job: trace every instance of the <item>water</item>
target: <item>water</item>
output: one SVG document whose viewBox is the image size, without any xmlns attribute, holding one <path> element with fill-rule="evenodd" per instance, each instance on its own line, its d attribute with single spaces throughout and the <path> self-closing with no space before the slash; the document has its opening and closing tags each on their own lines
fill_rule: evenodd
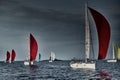
<svg viewBox="0 0 120 80">
<path fill-rule="evenodd" d="M 0 80 L 120 80 L 120 62 L 114 63 L 108 63 L 105 61 L 97 61 L 96 64 L 96 70 L 80 69 L 75 69 L 77 70 L 70 68 L 69 63 L 71 62 L 69 61 L 58 61 L 51 63 L 43 61 L 44 62 L 35 62 L 35 65 L 33 66 L 24 66 L 23 62 L 22 61 L 20 62 L 21 61 L 13 63 L 12 64 L 8 63 L 0 62 Z"/>
</svg>

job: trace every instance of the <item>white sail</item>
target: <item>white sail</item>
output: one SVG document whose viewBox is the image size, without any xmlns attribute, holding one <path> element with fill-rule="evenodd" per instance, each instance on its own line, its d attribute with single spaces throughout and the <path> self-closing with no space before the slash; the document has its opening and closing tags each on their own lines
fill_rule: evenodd
<svg viewBox="0 0 120 80">
<path fill-rule="evenodd" d="M 51 52 L 52 55 L 52 59 L 54 62 L 55 58 L 55 53 L 53 52 Z"/>
<path fill-rule="evenodd" d="M 55 53 L 53 52 L 51 52 L 50 58 L 49 62 L 53 62 L 55 59 Z"/>
<path fill-rule="evenodd" d="M 115 55 L 114 48 L 114 42 L 112 46 L 113 48 L 113 59 L 115 59 Z"/>
<path fill-rule="evenodd" d="M 115 53 L 114 48 L 114 44 L 113 42 L 112 49 L 112 59 L 106 61 L 109 62 L 117 62 L 117 60 L 115 58 Z"/>
<path fill-rule="evenodd" d="M 90 30 L 88 18 L 88 13 L 87 4 L 85 4 L 85 36 L 86 34 L 85 41 L 85 50 L 86 52 L 85 51 L 86 55 L 85 59 L 87 59 L 85 61 L 86 63 L 88 58 L 89 60 L 90 48 Z"/>
</svg>

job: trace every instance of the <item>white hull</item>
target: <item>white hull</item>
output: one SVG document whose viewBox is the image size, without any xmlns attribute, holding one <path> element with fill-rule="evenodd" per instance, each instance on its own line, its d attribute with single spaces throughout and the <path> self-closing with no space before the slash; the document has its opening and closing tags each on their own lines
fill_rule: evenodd
<svg viewBox="0 0 120 80">
<path fill-rule="evenodd" d="M 72 63 L 69 65 L 73 68 L 78 69 L 76 68 L 85 69 L 95 69 L 95 63 Z"/>
<path fill-rule="evenodd" d="M 33 61 L 24 61 L 24 65 L 33 65 Z"/>
<path fill-rule="evenodd" d="M 54 62 L 51 60 L 49 60 L 49 62 Z"/>
<path fill-rule="evenodd" d="M 114 59 L 112 60 L 107 60 L 107 62 L 116 62 L 118 61 Z"/>
<path fill-rule="evenodd" d="M 12 63 L 9 61 L 5 61 L 5 63 Z"/>
</svg>

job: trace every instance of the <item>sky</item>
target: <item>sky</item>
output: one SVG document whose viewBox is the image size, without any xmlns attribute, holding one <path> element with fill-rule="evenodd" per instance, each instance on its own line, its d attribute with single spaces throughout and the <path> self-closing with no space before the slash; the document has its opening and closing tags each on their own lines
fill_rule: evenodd
<svg viewBox="0 0 120 80">
<path fill-rule="evenodd" d="M 6 52 L 8 51 L 11 53 L 13 48 L 15 50 L 16 54 L 16 60 L 24 60 L 27 58 L 29 51 L 29 36 L 31 32 L 37 41 L 39 48 L 38 53 L 41 53 L 42 59 L 42 60 L 47 59 L 49 58 L 50 54 L 51 51 L 55 53 L 57 58 L 59 59 L 68 60 L 72 59 L 74 57 L 82 59 L 84 59 L 85 55 L 85 40 L 85 14 L 84 16 L 85 8 L 85 3 L 88 3 L 88 6 L 96 10 L 104 15 L 108 21 L 111 27 L 111 36 L 110 43 L 107 56 L 106 59 L 111 58 L 112 48 L 112 43 L 114 42 L 120 44 L 120 32 L 119 34 L 120 29 L 119 24 L 120 26 L 120 9 L 119 11 L 120 5 L 119 6 L 120 0 L 69 0 L 0 0 L 0 60 L 4 61 L 6 56 Z M 93 23 L 91 23 L 92 28 L 91 26 L 92 34 L 94 51 L 95 55 L 95 59 L 97 59 L 98 55 L 98 44 L 96 30 Z M 38 55 L 37 57 L 36 61 L 38 59 Z M 91 21 L 89 22 L 92 22 L 92 18 Z"/>
</svg>

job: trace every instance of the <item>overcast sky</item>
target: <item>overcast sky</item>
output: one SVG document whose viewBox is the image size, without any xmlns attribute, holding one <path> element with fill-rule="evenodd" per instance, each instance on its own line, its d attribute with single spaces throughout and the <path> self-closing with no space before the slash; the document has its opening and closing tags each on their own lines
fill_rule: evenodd
<svg viewBox="0 0 120 80">
<path fill-rule="evenodd" d="M 111 28 L 111 38 L 110 42 L 111 43 L 116 42 L 120 44 L 120 32 L 119 34 L 120 28 L 120 0 L 87 0 L 89 1 L 83 0 L 0 0 L 0 60 L 5 60 L 7 50 L 8 51 L 12 52 L 12 49 L 14 49 L 16 53 L 16 60 L 25 60 L 28 54 L 29 42 L 29 36 L 31 32 L 37 41 L 39 46 L 39 51 L 37 52 L 42 54 L 42 59 L 48 59 L 49 56 L 51 51 L 55 52 L 57 58 L 66 60 L 74 57 L 79 58 L 84 58 L 85 51 L 84 50 L 85 30 L 84 11 L 86 1 L 90 7 L 98 11 L 104 15 L 110 24 Z M 92 34 L 94 51 L 95 53 L 95 59 L 97 59 L 98 55 L 98 43 L 97 39 L 95 26 L 91 23 Z M 107 58 L 111 58 L 112 49 L 111 51 L 112 47 L 110 43 L 108 54 L 107 53 Z M 91 21 L 89 22 L 92 22 L 92 18 Z"/>
</svg>

